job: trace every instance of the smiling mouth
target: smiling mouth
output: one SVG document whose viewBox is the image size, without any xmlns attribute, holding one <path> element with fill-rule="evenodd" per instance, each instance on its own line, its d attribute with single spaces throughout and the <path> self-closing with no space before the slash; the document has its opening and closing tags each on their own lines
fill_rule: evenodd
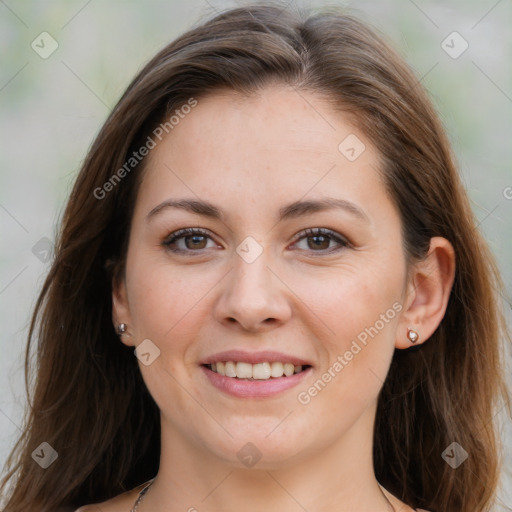
<svg viewBox="0 0 512 512">
<path fill-rule="evenodd" d="M 252 380 L 267 380 L 284 377 L 289 377 L 295 374 L 302 372 L 311 367 L 308 365 L 302 365 L 296 366 L 291 363 L 273 362 L 263 362 L 254 364 L 243 362 L 228 361 L 213 363 L 202 365 L 217 374 L 235 379 Z"/>
</svg>

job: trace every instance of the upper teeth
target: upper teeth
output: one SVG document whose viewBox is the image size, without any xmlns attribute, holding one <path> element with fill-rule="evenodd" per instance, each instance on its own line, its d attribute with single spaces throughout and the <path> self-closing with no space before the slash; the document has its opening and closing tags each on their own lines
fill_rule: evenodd
<svg viewBox="0 0 512 512">
<path fill-rule="evenodd" d="M 271 362 L 265 362 L 254 364 L 243 362 L 237 362 L 230 361 L 224 362 L 211 363 L 210 368 L 215 372 L 227 377 L 253 379 L 263 380 L 285 376 L 289 376 L 302 371 L 303 366 L 295 366 L 291 363 Z"/>
</svg>

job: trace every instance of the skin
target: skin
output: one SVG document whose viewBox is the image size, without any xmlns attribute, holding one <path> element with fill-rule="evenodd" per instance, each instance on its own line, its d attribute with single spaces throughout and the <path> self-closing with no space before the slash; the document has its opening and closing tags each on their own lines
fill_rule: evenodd
<svg viewBox="0 0 512 512">
<path fill-rule="evenodd" d="M 149 367 L 138 361 L 144 379 L 161 412 L 162 446 L 160 471 L 137 511 L 304 511 L 408 511 L 412 510 L 378 485 L 372 467 L 372 440 L 377 401 L 395 349 L 408 349 L 407 328 L 412 327 L 421 335 L 417 344 L 426 342 L 444 315 L 454 275 L 453 247 L 443 238 L 433 238 L 427 258 L 408 269 L 402 243 L 400 217 L 379 176 L 379 156 L 369 141 L 317 94 L 274 84 L 246 98 L 231 91 L 220 91 L 198 101 L 198 105 L 151 152 L 133 216 L 125 273 L 113 290 L 113 322 L 129 325 L 121 342 L 134 347 L 149 338 L 161 352 Z M 243 399 L 226 395 L 210 384 L 199 364 L 205 357 L 229 349 L 282 351 L 310 361 L 313 368 L 298 386 L 272 397 Z M 356 338 L 396 304 L 400 309 L 378 332 L 307 405 L 300 403 L 296 395 L 312 386 L 349 349 Z M 361 218 L 346 209 L 331 209 L 277 222 L 278 208 L 297 200 L 319 199 L 328 196 L 348 200 L 364 212 Z M 222 221 L 176 208 L 166 208 L 147 219 L 154 207 L 171 198 L 206 199 L 223 211 Z M 190 237 L 176 242 L 187 254 L 174 254 L 164 243 L 170 233 L 186 227 L 207 229 L 211 238 L 201 239 L 197 250 Z M 367 149 L 352 163 L 337 148 L 348 134 L 355 134 Z M 349 242 L 345 247 L 332 240 L 316 246 L 317 238 L 299 234 L 306 228 L 326 227 Z M 136 490 L 96 506 L 106 512 L 129 511 L 137 495 Z M 254 262 L 248 264 L 235 250 L 247 236 L 253 237 L 264 250 Z M 236 455 L 248 441 L 257 447 L 262 457 L 252 469 L 244 466 Z"/>
</svg>

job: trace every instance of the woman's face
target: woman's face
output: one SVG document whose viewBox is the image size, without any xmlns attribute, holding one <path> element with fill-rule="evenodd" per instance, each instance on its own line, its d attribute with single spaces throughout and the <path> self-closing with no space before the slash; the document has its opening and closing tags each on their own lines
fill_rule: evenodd
<svg viewBox="0 0 512 512">
<path fill-rule="evenodd" d="M 150 393 L 161 410 L 163 435 L 206 457 L 214 457 L 240 466 L 260 457 L 259 466 L 270 468 L 309 457 L 344 443 L 346 449 L 371 440 L 376 401 L 388 370 L 397 339 L 405 337 L 406 267 L 399 216 L 379 176 L 379 157 L 364 135 L 316 94 L 275 85 L 246 98 L 231 92 L 218 92 L 199 101 L 150 152 L 146 173 L 139 191 L 131 227 L 125 278 L 113 295 L 115 321 L 128 323 L 131 336 L 123 336 L 124 343 L 141 346 L 139 366 Z M 187 228 L 200 232 L 173 237 L 177 231 Z"/>
</svg>

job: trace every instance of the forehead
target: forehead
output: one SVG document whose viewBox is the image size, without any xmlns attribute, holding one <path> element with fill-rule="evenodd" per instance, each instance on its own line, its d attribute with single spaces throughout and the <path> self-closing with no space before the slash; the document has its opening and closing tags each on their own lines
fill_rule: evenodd
<svg viewBox="0 0 512 512">
<path fill-rule="evenodd" d="M 378 154 L 364 135 L 322 96 L 308 91 L 299 91 L 287 86 L 271 86 L 250 95 L 243 95 L 230 90 L 221 90 L 197 100 L 196 106 L 180 116 L 178 121 L 149 154 L 146 175 L 140 193 L 145 196 L 150 195 L 154 201 L 164 200 L 170 195 L 194 195 L 206 198 L 218 198 L 218 202 L 230 203 L 237 202 L 239 209 L 258 202 L 263 208 L 273 200 L 279 203 L 288 202 L 291 197 L 297 199 L 309 194 L 317 196 L 334 194 L 365 202 L 374 202 L 386 192 L 380 178 Z"/>
</svg>

